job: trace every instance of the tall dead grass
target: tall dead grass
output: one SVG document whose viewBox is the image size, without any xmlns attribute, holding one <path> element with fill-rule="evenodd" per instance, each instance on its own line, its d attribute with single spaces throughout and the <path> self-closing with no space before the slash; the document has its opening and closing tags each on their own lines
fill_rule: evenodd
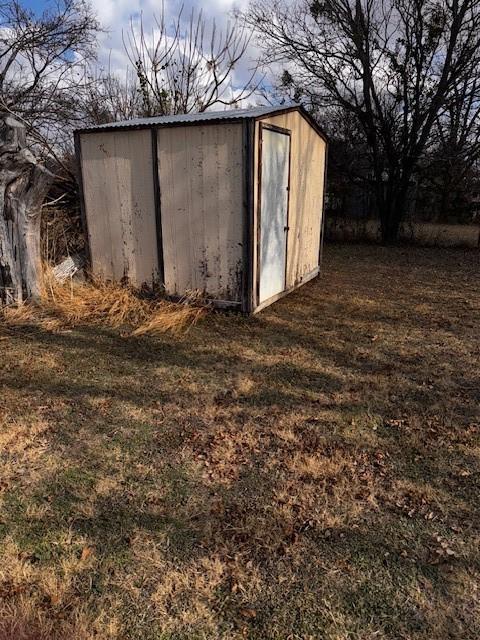
<svg viewBox="0 0 480 640">
<path fill-rule="evenodd" d="M 186 332 L 202 318 L 206 312 L 206 306 L 196 292 L 175 303 L 162 299 L 152 299 L 142 298 L 133 288 L 95 278 L 89 281 L 81 282 L 70 279 L 61 283 L 54 278 L 51 268 L 46 266 L 44 276 L 44 289 L 40 301 L 0 309 L 0 318 L 8 325 L 22 325 L 33 324 L 52 331 L 73 327 L 80 324 L 88 324 L 124 330 L 125 335 L 136 336 L 169 333 L 178 335 Z"/>
</svg>

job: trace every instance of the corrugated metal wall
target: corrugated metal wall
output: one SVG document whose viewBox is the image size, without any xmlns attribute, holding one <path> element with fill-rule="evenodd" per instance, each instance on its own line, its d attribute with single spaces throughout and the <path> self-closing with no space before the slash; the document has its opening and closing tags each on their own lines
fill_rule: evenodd
<svg viewBox="0 0 480 640">
<path fill-rule="evenodd" d="M 201 290 L 218 300 L 241 301 L 244 176 L 242 123 L 163 128 L 158 130 L 158 163 L 160 179 L 162 228 L 166 292 L 172 295 L 182 295 L 189 290 Z"/>
<path fill-rule="evenodd" d="M 85 210 L 87 218 L 93 272 L 109 279 L 120 280 L 126 276 L 136 287 L 146 283 L 150 285 L 158 278 L 158 270 L 151 135 L 149 130 L 85 133 L 80 137 Z"/>
</svg>

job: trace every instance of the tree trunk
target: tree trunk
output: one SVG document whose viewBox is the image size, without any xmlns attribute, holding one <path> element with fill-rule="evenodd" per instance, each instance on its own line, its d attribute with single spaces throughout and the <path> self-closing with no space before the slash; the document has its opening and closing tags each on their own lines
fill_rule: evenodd
<svg viewBox="0 0 480 640">
<path fill-rule="evenodd" d="M 400 221 L 392 210 L 386 210 L 381 213 L 381 225 L 382 243 L 386 245 L 390 245 L 398 243 L 399 230 L 400 226 Z"/>
<path fill-rule="evenodd" d="M 41 206 L 47 193 L 53 177 L 51 173 L 38 163 L 34 156 L 26 147 L 26 135 L 24 125 L 4 112 L 0 117 L 0 304 L 20 303 L 28 298 L 38 298 L 41 292 L 42 274 L 40 247 L 40 230 Z"/>
<path fill-rule="evenodd" d="M 396 244 L 399 238 L 399 233 L 401 224 L 405 216 L 408 197 L 408 180 L 402 180 L 400 184 L 381 184 L 377 192 L 377 201 L 381 225 L 382 242 L 387 245 Z"/>
</svg>

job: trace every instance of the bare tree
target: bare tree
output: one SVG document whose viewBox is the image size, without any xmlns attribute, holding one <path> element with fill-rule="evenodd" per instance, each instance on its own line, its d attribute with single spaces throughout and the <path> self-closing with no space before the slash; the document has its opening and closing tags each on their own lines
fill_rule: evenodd
<svg viewBox="0 0 480 640">
<path fill-rule="evenodd" d="M 63 144 L 79 118 L 78 99 L 87 81 L 86 72 L 87 64 L 94 59 L 99 25 L 88 3 L 84 0 L 58 0 L 39 16 L 27 9 L 17 0 L 10 0 L 0 3 L 0 110 L 13 114 L 26 124 L 29 137 L 52 149 Z"/>
<path fill-rule="evenodd" d="M 167 26 L 164 6 L 156 19 L 152 33 L 147 33 L 142 18 L 139 27 L 132 21 L 130 30 L 124 39 L 127 54 L 138 78 L 142 115 L 162 115 L 203 111 L 215 105 L 235 105 L 252 96 L 260 81 L 257 71 L 257 64 L 249 73 L 248 78 L 237 86 L 234 77 L 238 64 L 245 58 L 250 40 L 250 31 L 236 20 L 222 31 L 218 29 L 215 21 L 207 21 L 201 12 L 192 11 L 185 22 L 182 8 L 173 24 Z"/>
<path fill-rule="evenodd" d="M 52 175 L 38 163 L 32 153 L 26 147 L 26 134 L 24 125 L 5 113 L 0 120 L 0 300 L 0 304 L 19 303 L 29 297 L 38 297 L 40 293 L 41 279 L 40 235 L 40 222 L 41 206 L 50 185 Z"/>
<path fill-rule="evenodd" d="M 74 184 L 74 176 L 62 160 L 63 148 L 70 145 L 71 127 L 83 119 L 79 107 L 79 98 L 86 85 L 85 67 L 94 57 L 99 26 L 88 4 L 83 0 L 58 0 L 39 16 L 27 9 L 17 0 L 0 1 L 0 285 L 0 302 L 19 302 L 28 297 L 39 296 L 41 275 L 40 240 L 41 208 L 54 176 L 36 160 L 33 149 L 43 154 L 51 167 L 54 160 L 63 167 L 65 178 L 60 178 L 70 185 Z"/>
<path fill-rule="evenodd" d="M 454 90 L 451 97 L 438 117 L 432 132 L 431 148 L 428 160 L 427 175 L 433 183 L 439 216 L 445 217 L 455 209 L 458 215 L 465 214 L 472 206 L 472 184 L 478 181 L 478 165 L 480 158 L 480 74 L 478 77 L 464 78 Z"/>
<path fill-rule="evenodd" d="M 105 123 L 115 121 L 127 120 L 144 115 L 142 98 L 136 74 L 127 69 L 122 78 L 110 70 L 106 71 L 100 71 L 90 77 L 85 90 L 82 94 L 80 110 L 83 116 L 85 125 Z"/>
<path fill-rule="evenodd" d="M 369 150 L 375 194 L 385 243 L 395 241 L 405 212 L 410 184 L 440 115 L 463 87 L 467 93 L 461 99 L 469 101 L 480 70 L 480 0 L 298 0 L 292 4 L 281 0 L 254 0 L 245 21 L 256 29 L 265 52 L 265 63 L 284 66 L 284 83 L 295 87 L 298 95 L 309 101 L 314 109 L 337 106 L 356 117 Z"/>
</svg>

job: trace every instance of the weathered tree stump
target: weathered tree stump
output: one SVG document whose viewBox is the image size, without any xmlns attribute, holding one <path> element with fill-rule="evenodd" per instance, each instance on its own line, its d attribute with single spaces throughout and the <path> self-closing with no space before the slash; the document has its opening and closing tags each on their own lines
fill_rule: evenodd
<svg viewBox="0 0 480 640">
<path fill-rule="evenodd" d="M 24 125 L 8 114 L 0 113 L 0 305 L 19 303 L 29 298 L 38 298 L 41 292 L 42 272 L 40 245 L 40 231 L 41 207 L 53 177 L 47 169 L 38 163 L 34 155 L 26 147 L 26 134 Z"/>
</svg>

